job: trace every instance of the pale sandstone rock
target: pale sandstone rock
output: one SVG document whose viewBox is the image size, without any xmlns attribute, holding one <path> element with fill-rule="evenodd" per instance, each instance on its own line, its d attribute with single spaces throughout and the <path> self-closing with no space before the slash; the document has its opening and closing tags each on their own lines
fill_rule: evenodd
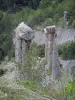
<svg viewBox="0 0 75 100">
<path fill-rule="evenodd" d="M 15 58 L 16 62 L 17 62 L 23 66 L 25 66 L 26 60 L 26 52 L 28 51 L 31 41 L 33 38 L 34 37 L 33 32 L 31 28 L 25 24 L 23 23 L 25 22 L 23 22 L 18 25 L 18 26 L 15 30 L 15 36 L 16 40 L 15 45 Z"/>
<path fill-rule="evenodd" d="M 44 31 L 46 35 L 46 39 L 45 48 L 45 54 L 48 68 L 52 69 L 52 79 L 58 79 L 58 77 L 59 77 L 61 73 L 60 72 L 59 65 L 60 67 L 59 62 L 59 60 L 57 47 L 56 43 L 57 45 L 56 40 L 57 35 L 56 32 L 56 27 L 54 26 L 49 26 L 45 28 Z"/>
</svg>

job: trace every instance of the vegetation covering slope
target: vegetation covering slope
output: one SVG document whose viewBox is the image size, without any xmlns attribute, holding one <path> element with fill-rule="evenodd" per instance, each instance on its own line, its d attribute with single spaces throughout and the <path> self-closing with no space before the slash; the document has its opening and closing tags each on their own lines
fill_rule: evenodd
<svg viewBox="0 0 75 100">
<path fill-rule="evenodd" d="M 67 25 L 74 27 L 75 27 L 75 0 L 0 0 L 0 53 L 2 53 L 1 58 L 0 56 L 1 61 L 4 56 L 5 55 L 9 55 L 9 57 L 14 56 L 13 50 L 11 49 L 12 47 L 12 41 L 11 36 L 12 30 L 14 30 L 17 25 L 21 22 L 23 21 L 29 25 L 30 26 L 34 28 L 39 25 L 43 27 L 48 25 L 57 24 L 55 25 L 64 27 L 63 18 L 63 13 L 65 10 L 68 11 L 68 18 L 69 24 Z M 9 47 L 8 45 L 9 43 Z"/>
</svg>

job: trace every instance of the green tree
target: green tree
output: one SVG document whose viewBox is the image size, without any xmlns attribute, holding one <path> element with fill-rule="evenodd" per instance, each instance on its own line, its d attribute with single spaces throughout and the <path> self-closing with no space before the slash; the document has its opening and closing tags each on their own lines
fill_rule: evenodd
<svg viewBox="0 0 75 100">
<path fill-rule="evenodd" d="M 40 8 L 42 8 L 42 9 L 47 7 L 51 5 L 52 0 L 41 0 L 40 4 Z"/>
<path fill-rule="evenodd" d="M 3 13 L 5 12 L 0 11 L 0 48 L 4 53 L 6 55 L 1 55 L 3 56 L 8 55 L 10 52 L 12 45 L 12 40 L 11 33 L 12 25 L 12 21 L 11 16 L 7 13 Z M 12 54 L 11 53 L 11 55 L 12 55 Z"/>
</svg>

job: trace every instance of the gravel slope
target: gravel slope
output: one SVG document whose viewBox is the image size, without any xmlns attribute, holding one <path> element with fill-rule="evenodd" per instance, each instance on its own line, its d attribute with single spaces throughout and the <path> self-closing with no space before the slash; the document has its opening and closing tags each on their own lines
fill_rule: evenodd
<svg viewBox="0 0 75 100">
<path fill-rule="evenodd" d="M 75 40 L 75 30 L 74 29 L 70 30 L 72 29 L 58 29 L 56 30 L 57 36 L 57 43 L 59 44 L 66 43 L 64 42 Z M 38 45 L 40 45 L 44 44 L 46 39 L 45 34 L 44 32 L 40 31 L 36 31 L 34 35 L 35 35 L 33 41 L 34 42 Z"/>
</svg>

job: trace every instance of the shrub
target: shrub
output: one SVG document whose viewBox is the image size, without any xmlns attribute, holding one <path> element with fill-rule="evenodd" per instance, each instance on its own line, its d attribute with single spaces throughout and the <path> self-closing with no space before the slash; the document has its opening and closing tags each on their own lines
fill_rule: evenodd
<svg viewBox="0 0 75 100">
<path fill-rule="evenodd" d="M 37 62 L 38 63 L 40 63 L 41 59 L 41 57 L 44 57 L 44 46 L 37 46 L 35 43 L 31 45 L 30 49 L 27 53 L 26 58 L 26 63 L 25 67 L 21 70 L 21 74 L 22 72 L 25 76 L 25 72 L 27 75 L 27 79 L 31 79 L 36 76 L 35 75 L 33 75 L 38 73 L 37 69 L 35 73 L 35 71 L 36 67 L 35 69 L 36 66 L 39 67 L 39 64 L 37 66 Z"/>
<path fill-rule="evenodd" d="M 23 81 L 24 87 L 28 88 L 33 91 L 36 91 L 37 89 L 37 83 L 35 81 L 31 80 L 32 81 L 27 80 L 26 79 L 24 83 Z"/>
<path fill-rule="evenodd" d="M 68 42 L 64 44 L 59 46 L 58 49 L 59 47 L 59 54 L 62 58 L 63 59 L 67 60 L 74 59 L 75 59 L 75 42 L 71 41 L 72 42 Z"/>
<path fill-rule="evenodd" d="M 75 80 L 74 80 L 70 82 L 65 86 L 64 91 L 65 89 L 65 100 L 66 100 L 67 97 L 67 100 L 74 100 L 75 96 Z"/>
<path fill-rule="evenodd" d="M 47 18 L 44 23 L 45 26 L 53 25 L 53 20 L 51 18 Z"/>
</svg>

